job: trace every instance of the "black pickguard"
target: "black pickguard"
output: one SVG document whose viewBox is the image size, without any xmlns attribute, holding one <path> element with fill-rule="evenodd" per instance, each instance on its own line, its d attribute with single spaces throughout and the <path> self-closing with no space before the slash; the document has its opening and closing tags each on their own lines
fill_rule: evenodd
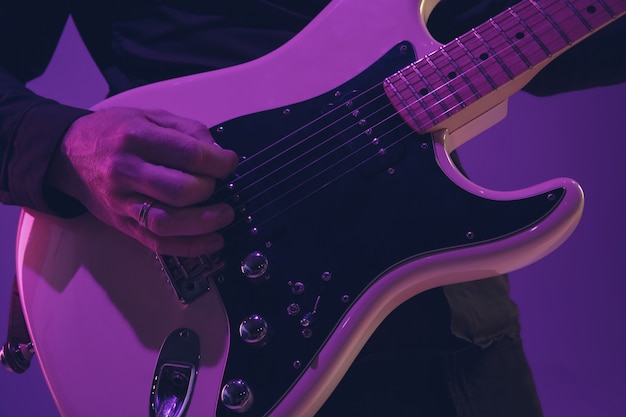
<svg viewBox="0 0 626 417">
<path fill-rule="evenodd" d="M 226 246 L 224 257 L 227 266 L 218 284 L 230 320 L 231 344 L 223 382 L 243 378 L 254 393 L 254 405 L 243 415 L 260 416 L 267 414 L 304 372 L 344 314 L 380 273 L 405 259 L 499 239 L 533 226 L 550 212 L 564 195 L 564 188 L 519 201 L 492 201 L 471 194 L 459 188 L 443 174 L 436 162 L 431 137 L 416 134 L 404 124 L 386 98 L 381 83 L 384 78 L 415 60 L 412 47 L 406 43 L 397 46 L 362 74 L 324 95 L 290 106 L 241 117 L 212 128 L 212 134 L 223 145 L 246 157 L 231 184 L 218 193 L 218 197 L 233 204 L 239 212 L 237 222 L 225 232 Z M 239 322 L 252 314 L 261 314 L 271 325 L 270 341 L 263 346 L 248 346 L 238 335 Z M 240 260 L 253 251 L 261 251 L 269 260 L 269 276 L 251 282 L 240 271 Z M 315 322 L 306 338 L 300 320 L 317 304 Z M 239 415 L 220 404 L 217 411 L 219 417 Z M 304 283 L 304 293 L 295 295 L 289 283 Z M 286 309 L 293 304 L 301 306 L 300 314 L 289 315 Z M 332 278 L 326 282 L 322 277 L 328 271 Z"/>
</svg>

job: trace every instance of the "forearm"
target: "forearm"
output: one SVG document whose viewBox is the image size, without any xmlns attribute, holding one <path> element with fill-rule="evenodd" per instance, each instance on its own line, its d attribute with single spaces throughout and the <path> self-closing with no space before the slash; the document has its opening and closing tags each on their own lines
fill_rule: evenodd
<svg viewBox="0 0 626 417">
<path fill-rule="evenodd" d="M 59 142 L 73 121 L 86 111 L 65 106 L 36 95 L 25 87 L 26 83 L 42 74 L 51 58 L 68 16 L 68 5 L 65 1 L 45 0 L 33 0 L 26 2 L 3 2 L 0 6 L 0 89 L 0 202 L 32 208 L 41 211 L 68 216 L 76 213 L 77 205 L 68 205 L 63 196 L 44 186 L 46 171 Z"/>
<path fill-rule="evenodd" d="M 5 204 L 17 205 L 31 208 L 44 212 L 65 216 L 74 215 L 83 210 L 81 206 L 64 195 L 46 187 L 45 182 L 46 172 L 59 143 L 74 120 L 88 113 L 88 111 L 63 105 L 36 95 L 25 88 L 19 80 L 0 67 L 0 201 Z"/>
</svg>

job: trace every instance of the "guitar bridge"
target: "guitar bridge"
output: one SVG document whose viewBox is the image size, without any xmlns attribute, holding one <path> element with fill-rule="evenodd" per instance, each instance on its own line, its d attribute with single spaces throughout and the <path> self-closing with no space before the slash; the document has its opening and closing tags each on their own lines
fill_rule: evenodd
<svg viewBox="0 0 626 417">
<path fill-rule="evenodd" d="M 219 254 L 208 256 L 190 257 L 190 258 L 157 254 L 157 258 L 160 262 L 161 266 L 180 301 L 186 305 L 210 290 L 210 278 L 216 278 L 225 268 L 225 263 Z"/>
</svg>

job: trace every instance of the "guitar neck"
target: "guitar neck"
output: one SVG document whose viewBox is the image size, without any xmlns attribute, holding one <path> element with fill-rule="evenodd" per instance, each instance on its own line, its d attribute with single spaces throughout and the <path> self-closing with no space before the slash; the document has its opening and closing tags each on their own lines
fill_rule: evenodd
<svg viewBox="0 0 626 417">
<path fill-rule="evenodd" d="M 385 91 L 395 108 L 416 131 L 424 133 L 446 128 L 453 130 L 498 104 L 523 87 L 542 68 L 554 58 L 577 43 L 626 13 L 626 0 L 524 0 L 389 77 L 384 82 Z"/>
</svg>

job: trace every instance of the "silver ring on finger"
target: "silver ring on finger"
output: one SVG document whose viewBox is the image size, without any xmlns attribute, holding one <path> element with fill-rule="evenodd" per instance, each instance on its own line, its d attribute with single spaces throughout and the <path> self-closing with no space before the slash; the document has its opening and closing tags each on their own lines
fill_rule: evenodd
<svg viewBox="0 0 626 417">
<path fill-rule="evenodd" d="M 143 203 L 138 216 L 138 222 L 142 227 L 147 228 L 148 220 L 148 214 L 154 202 L 153 200 L 148 200 Z"/>
</svg>

